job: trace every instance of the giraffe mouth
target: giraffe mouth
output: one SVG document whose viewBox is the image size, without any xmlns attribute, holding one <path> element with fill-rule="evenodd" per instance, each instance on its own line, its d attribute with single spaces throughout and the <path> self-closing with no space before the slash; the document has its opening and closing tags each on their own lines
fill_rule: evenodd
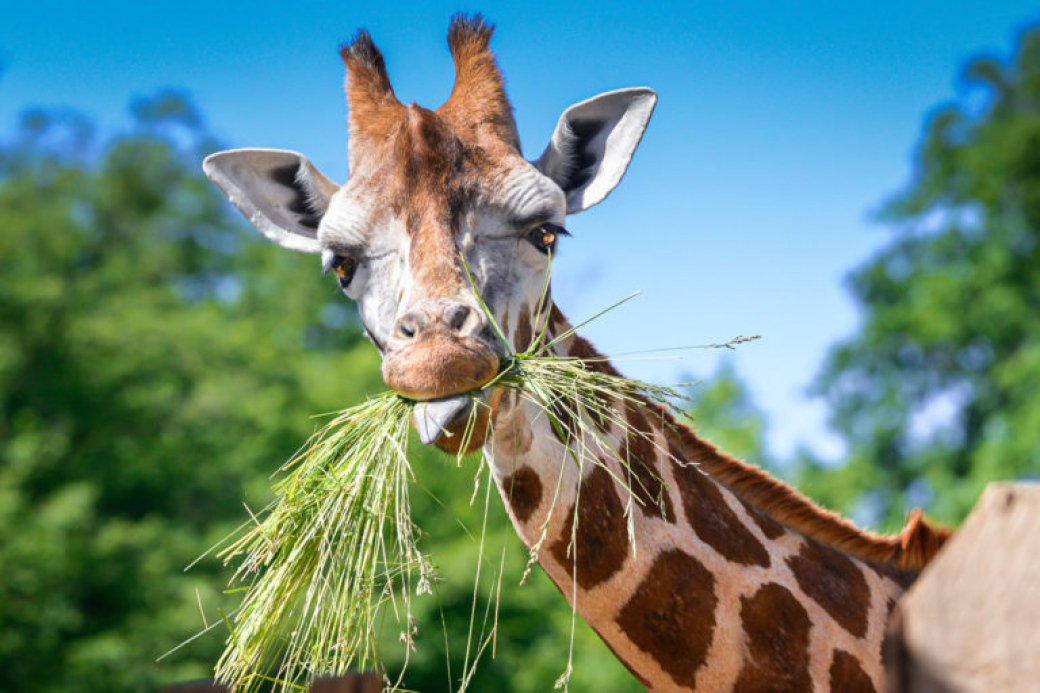
<svg viewBox="0 0 1040 693">
<path fill-rule="evenodd" d="M 482 398 L 481 394 L 471 394 L 467 393 L 439 399 L 423 401 L 416 404 L 413 413 L 413 421 L 422 444 L 432 444 L 443 435 L 459 435 L 456 431 L 462 428 L 476 402 Z"/>
</svg>

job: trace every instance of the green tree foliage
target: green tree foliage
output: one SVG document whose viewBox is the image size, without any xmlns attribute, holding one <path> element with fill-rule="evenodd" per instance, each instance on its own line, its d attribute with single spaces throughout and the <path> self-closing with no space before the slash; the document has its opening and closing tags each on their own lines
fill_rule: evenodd
<svg viewBox="0 0 1040 693">
<path fill-rule="evenodd" d="M 201 627 L 196 587 L 211 619 L 234 603 L 219 593 L 225 579 L 215 562 L 184 575 L 182 568 L 242 520 L 244 499 L 256 508 L 268 499 L 267 476 L 315 427 L 310 415 L 339 407 L 376 385 L 373 356 L 329 285 L 298 280 L 317 273 L 314 263 L 288 253 L 270 253 L 229 221 L 224 202 L 198 170 L 199 153 L 213 148 L 191 106 L 169 94 L 134 104 L 136 123 L 130 133 L 102 141 L 82 117 L 69 113 L 27 112 L 18 131 L 0 150 L 0 460 L 0 674 L 0 690 L 156 690 L 160 682 L 208 675 L 221 639 L 205 639 L 157 666 L 154 659 Z"/>
<path fill-rule="evenodd" d="M 1015 55 L 1006 62 L 988 57 L 972 60 L 965 69 L 963 98 L 932 113 L 918 151 L 916 171 L 908 187 L 885 206 L 882 217 L 898 229 L 893 243 L 853 273 L 849 282 L 865 318 L 860 332 L 832 352 L 816 385 L 832 405 L 834 425 L 847 440 L 851 453 L 849 465 L 832 475 L 817 465 L 806 470 L 805 485 L 828 504 L 847 509 L 859 508 L 898 526 L 905 509 L 925 502 L 930 513 L 950 523 L 964 517 L 987 481 L 1036 477 L 1040 472 L 1040 253 L 1040 28 L 1023 33 Z"/>
<path fill-rule="evenodd" d="M 775 472 L 778 466 L 769 454 L 765 440 L 766 417 L 753 400 L 750 391 L 738 375 L 732 361 L 725 358 L 712 376 L 689 390 L 691 400 L 689 411 L 692 426 L 702 435 L 729 455 Z"/>
</svg>

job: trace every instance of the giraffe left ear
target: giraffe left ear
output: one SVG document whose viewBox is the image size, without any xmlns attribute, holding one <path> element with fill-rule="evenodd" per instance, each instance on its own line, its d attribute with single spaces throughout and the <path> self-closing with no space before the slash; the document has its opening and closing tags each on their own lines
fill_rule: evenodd
<svg viewBox="0 0 1040 693">
<path fill-rule="evenodd" d="M 539 170 L 559 185 L 567 197 L 567 214 L 580 212 L 602 201 L 620 181 L 644 133 L 657 101 L 656 93 L 652 89 L 641 87 L 607 92 L 569 107 L 561 116 L 550 142 L 545 151 L 534 164 Z"/>
</svg>

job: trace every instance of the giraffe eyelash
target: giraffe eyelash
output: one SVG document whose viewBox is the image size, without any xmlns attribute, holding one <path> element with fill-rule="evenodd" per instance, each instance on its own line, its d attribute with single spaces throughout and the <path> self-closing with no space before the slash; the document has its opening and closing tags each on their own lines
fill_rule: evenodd
<svg viewBox="0 0 1040 693">
<path fill-rule="evenodd" d="M 569 236 L 570 234 L 564 227 L 551 223 L 546 222 L 534 227 L 527 234 L 528 241 L 540 252 L 547 255 L 550 251 L 555 252 L 555 248 L 559 238 L 562 236 Z"/>
<path fill-rule="evenodd" d="M 322 253 L 322 270 L 321 275 L 324 276 L 330 271 L 334 271 L 337 276 L 338 282 L 342 289 L 346 289 L 350 284 L 360 263 L 356 258 L 337 254 L 330 250 L 324 250 Z"/>
</svg>

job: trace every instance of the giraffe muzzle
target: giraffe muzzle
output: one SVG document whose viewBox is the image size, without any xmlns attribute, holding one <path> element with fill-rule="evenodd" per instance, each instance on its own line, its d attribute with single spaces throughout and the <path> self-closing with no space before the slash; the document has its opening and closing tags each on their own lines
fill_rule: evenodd
<svg viewBox="0 0 1040 693">
<path fill-rule="evenodd" d="M 436 299 L 423 302 L 404 313 L 397 319 L 382 366 L 383 377 L 389 387 L 403 396 L 420 401 L 440 399 L 477 390 L 497 376 L 501 358 L 483 337 L 487 323 L 479 309 L 465 301 L 454 299 Z"/>
<path fill-rule="evenodd" d="M 460 340 L 441 336 L 430 336 L 405 347 L 389 351 L 384 357 L 382 367 L 384 380 L 388 386 L 402 396 L 419 401 L 440 399 L 470 392 L 481 388 L 498 374 L 500 359 L 493 349 L 475 339 Z"/>
</svg>

